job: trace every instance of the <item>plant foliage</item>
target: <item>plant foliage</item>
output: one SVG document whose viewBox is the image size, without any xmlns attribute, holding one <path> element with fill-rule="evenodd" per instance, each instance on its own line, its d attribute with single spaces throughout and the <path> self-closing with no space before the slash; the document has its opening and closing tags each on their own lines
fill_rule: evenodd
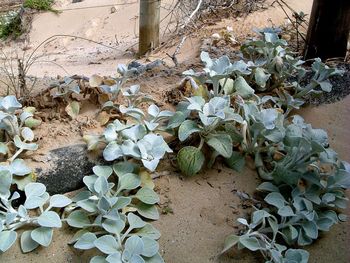
<svg viewBox="0 0 350 263">
<path fill-rule="evenodd" d="M 18 11 L 11 11 L 5 14 L 1 15 L 0 16 L 0 39 L 5 39 L 10 36 L 14 36 L 14 38 L 18 37 L 22 32 L 22 22 L 20 14 L 20 13 L 19 9 Z"/>
<path fill-rule="evenodd" d="M 250 221 L 242 218 L 238 220 L 244 227 L 244 234 L 227 236 L 223 253 L 235 246 L 261 252 L 267 262 L 279 263 L 286 262 L 308 262 L 309 253 L 302 249 L 295 249 L 291 247 L 311 245 L 318 237 L 320 232 L 327 231 L 335 224 L 347 218 L 340 211 L 346 207 L 347 199 L 345 192 L 350 186 L 350 165 L 339 159 L 338 155 L 330 148 L 327 134 L 324 130 L 311 128 L 299 115 L 290 116 L 291 109 L 297 109 L 304 104 L 303 98 L 307 95 L 331 91 L 332 87 L 328 77 L 342 72 L 324 65 L 320 59 L 315 59 L 310 69 L 305 68 L 303 61 L 293 55 L 289 49 L 286 41 L 279 38 L 277 32 L 273 29 L 258 30 L 260 37 L 247 42 L 241 46 L 240 60 L 232 63 L 227 56 L 212 60 L 208 53 L 202 52 L 201 58 L 206 67 L 201 72 L 189 70 L 183 73 L 191 83 L 195 95 L 201 89 L 200 93 L 205 95 L 186 98 L 186 102 L 180 103 L 174 116 L 181 116 L 182 120 L 176 126 L 179 141 L 192 146 L 186 146 L 178 152 L 178 166 L 185 175 L 192 175 L 198 172 L 204 164 L 205 157 L 204 144 L 210 152 L 209 167 L 219 155 L 228 166 L 238 171 L 244 167 L 246 155 L 254 158 L 257 171 L 263 181 L 258 188 L 265 202 L 262 209 L 255 208 Z M 313 75 L 307 84 L 303 79 L 308 71 Z M 193 146 L 198 143 L 198 147 Z"/>
<path fill-rule="evenodd" d="M 96 248 L 105 255 L 105 257 L 99 256 L 92 258 L 90 262 L 110 262 L 164 262 L 158 252 L 159 246 L 156 240 L 160 237 L 160 233 L 150 224 L 143 219 L 156 220 L 160 217 L 155 204 L 160 201 L 158 195 L 154 192 L 153 187 L 152 179 L 147 172 L 140 173 L 140 168 L 136 165 L 129 162 L 120 162 L 110 166 L 95 166 L 93 175 L 84 177 L 84 182 L 88 190 L 79 193 L 74 199 L 74 204 L 65 209 L 73 210 L 67 218 L 67 223 L 71 226 L 80 229 L 72 240 L 76 249 L 87 250 Z"/>
<path fill-rule="evenodd" d="M 35 128 L 42 122 L 34 118 L 35 109 L 30 107 L 22 109 L 22 105 L 17 101 L 16 96 L 0 97 L 0 166 L 0 171 L 8 172 L 12 175 L 7 179 L 16 184 L 18 189 L 23 190 L 25 185 L 32 180 L 31 178 L 32 170 L 28 167 L 23 159 L 18 158 L 24 151 L 34 151 L 39 147 L 34 142 L 34 134 L 31 128 Z"/>
<path fill-rule="evenodd" d="M 292 109 L 297 109 L 304 104 L 304 96 L 331 91 L 330 77 L 341 72 L 326 65 L 316 58 L 309 70 L 288 48 L 287 42 L 279 38 L 275 28 L 258 31 L 260 37 L 246 42 L 241 48 L 240 60 L 232 63 L 227 56 L 212 60 L 208 53 L 202 52 L 201 58 L 205 65 L 204 70 L 199 72 L 189 70 L 183 73 L 193 88 L 194 95 L 179 103 L 175 112 L 160 110 L 151 97 L 141 92 L 137 84 L 124 89 L 124 85 L 133 72 L 123 65 L 118 66 L 119 77 L 112 80 L 104 80 L 97 76 L 89 79 L 90 87 L 100 89 L 108 98 L 102 105 L 102 111 L 112 110 L 118 113 L 118 118 L 109 122 L 103 134 L 84 136 L 89 150 L 100 150 L 107 164 L 93 167 L 93 174 L 83 178 L 85 189 L 77 194 L 72 200 L 62 195 L 49 196 L 44 185 L 36 183 L 20 182 L 18 178 L 32 173 L 24 161 L 17 158 L 22 152 L 37 149 L 32 129 L 41 123 L 34 118 L 34 108 L 23 108 L 14 96 L 0 97 L 0 154 L 6 161 L 0 164 L 0 252 L 4 252 L 10 248 L 17 238 L 16 230 L 29 224 L 35 227 L 22 233 L 21 242 L 22 252 L 30 252 L 40 245 L 47 246 L 51 243 L 53 229 L 61 227 L 63 221 L 73 228 L 79 229 L 71 242 L 76 249 L 84 250 L 97 249 L 101 254 L 92 258 L 90 262 L 120 262 L 124 263 L 163 262 L 157 241 L 161 237 L 159 232 L 148 221 L 160 219 L 156 205 L 159 201 L 151 176 L 146 170 L 154 172 L 166 153 L 172 152 L 164 138 L 164 133 L 175 135 L 181 147 L 177 154 L 178 167 L 184 175 L 191 176 L 199 172 L 206 163 L 210 168 L 218 158 L 222 160 L 231 168 L 241 172 L 247 157 L 254 159 L 256 169 L 262 181 L 257 189 L 261 194 L 263 203 L 260 209 L 255 207 L 250 219 L 238 218 L 244 229 L 240 235 L 232 234 L 226 238 L 222 254 L 235 246 L 261 252 L 267 263 L 306 263 L 309 259 L 309 253 L 301 247 L 314 243 L 322 231 L 328 231 L 335 224 L 347 219 L 341 212 L 348 200 L 344 191 L 350 187 L 350 164 L 341 160 L 335 151 L 330 148 L 327 133 L 323 130 L 314 128 L 299 116 L 290 114 Z M 68 103 L 66 111 L 73 119 L 80 111 L 72 95 L 80 95 L 79 85 L 72 78 L 66 78 L 64 82 L 56 84 L 57 92 L 53 97 L 62 99 Z M 12 188 L 14 184 L 25 192 L 26 199 L 24 204 L 15 209 L 11 203 L 21 196 Z M 307 72 L 312 72 L 312 79 L 305 84 L 304 77 Z M 64 213 L 60 218 L 57 208 L 64 208 Z M 121 97 L 126 104 L 118 103 Z"/>
<path fill-rule="evenodd" d="M 54 5 L 54 0 L 25 0 L 23 4 L 24 9 L 25 8 L 29 8 L 42 11 L 50 11 L 56 13 L 60 12 L 52 8 L 53 3 Z"/>
</svg>

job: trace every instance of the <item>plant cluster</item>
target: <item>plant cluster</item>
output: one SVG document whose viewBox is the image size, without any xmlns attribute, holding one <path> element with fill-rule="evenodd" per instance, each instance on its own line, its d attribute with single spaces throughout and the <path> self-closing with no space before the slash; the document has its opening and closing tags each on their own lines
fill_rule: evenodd
<svg viewBox="0 0 350 263">
<path fill-rule="evenodd" d="M 20 9 L 16 11 L 11 11 L 5 14 L 0 16 L 0 39 L 5 39 L 10 36 L 18 37 L 22 32 L 22 22 L 20 13 Z"/>
<path fill-rule="evenodd" d="M 30 225 L 36 228 L 23 232 L 21 236 L 21 248 L 24 253 L 30 252 L 40 246 L 48 246 L 51 242 L 54 228 L 60 228 L 62 224 L 59 215 L 53 210 L 57 208 L 61 208 L 71 203 L 70 199 L 62 195 L 55 195 L 51 197 L 46 191 L 46 187 L 42 184 L 32 182 L 35 176 L 30 167 L 26 164 L 24 160 L 18 158 L 24 151 L 35 151 L 38 147 L 34 142 L 34 134 L 32 130 L 42 122 L 34 118 L 35 108 L 26 108 L 22 109 L 22 105 L 18 102 L 15 96 L 7 96 L 5 97 L 0 97 L 0 155 L 1 159 L 0 168 L 0 252 L 5 252 L 12 246 L 17 239 L 17 229 Z M 23 205 L 16 208 L 12 203 L 18 200 L 21 196 L 17 190 L 24 191 L 26 199 Z"/>
<path fill-rule="evenodd" d="M 256 168 L 263 182 L 258 188 L 265 202 L 262 208 L 253 212 L 250 222 L 242 218 L 238 220 L 247 229 L 241 236 L 231 235 L 225 241 L 224 252 L 235 246 L 261 252 L 267 262 L 279 263 L 284 262 L 307 262 L 309 255 L 307 251 L 288 247 L 309 245 L 318 238 L 320 232 L 329 230 L 331 226 L 347 218 L 339 210 L 345 208 L 347 201 L 345 190 L 350 187 L 350 165 L 339 159 L 337 155 L 329 146 L 327 133 L 320 129 L 314 129 L 298 115 L 290 116 L 291 109 L 298 108 L 304 104 L 303 96 L 310 94 L 331 91 L 332 86 L 327 78 L 342 72 L 326 66 L 319 59 L 315 59 L 309 71 L 302 65 L 305 63 L 288 51 L 287 43 L 271 29 L 260 31 L 260 38 L 248 41 L 241 47 L 241 60 L 231 63 L 227 55 L 213 60 L 204 52 L 200 55 L 206 67 L 201 72 L 187 71 L 183 73 L 190 79 L 194 91 L 205 95 L 187 98 L 187 102 L 180 104 L 175 115 L 185 115 L 184 120 L 179 126 L 177 132 L 179 140 L 188 144 L 199 144 L 199 146 L 186 146 L 179 151 L 177 156 L 179 168 L 185 175 L 193 175 L 201 169 L 205 160 L 203 145 L 210 151 L 210 166 L 218 156 L 222 156 L 229 167 L 240 171 L 244 165 L 246 155 L 254 158 Z M 302 80 L 307 71 L 314 72 L 310 82 L 305 85 Z"/>
<path fill-rule="evenodd" d="M 243 124 L 243 119 L 230 105 L 230 96 L 214 97 L 207 102 L 201 96 L 195 96 L 187 99 L 189 101 L 181 105 L 183 108 L 186 104 L 185 111 L 178 111 L 177 114 L 181 116 L 186 120 L 176 123 L 177 125 L 170 123 L 171 127 L 178 128 L 178 136 L 180 141 L 183 142 L 190 138 L 199 141 L 199 147 L 189 146 L 183 147 L 178 153 L 177 158 L 179 169 L 186 175 L 193 175 L 200 171 L 205 161 L 205 156 L 202 150 L 203 146 L 207 144 L 212 152 L 208 166 L 210 167 L 218 156 L 222 156 L 229 162 L 233 154 L 233 146 L 241 141 L 241 137 L 239 132 L 235 132 L 234 124 Z M 239 170 L 239 166 L 235 167 Z M 185 118 L 190 117 L 189 120 Z"/>
<path fill-rule="evenodd" d="M 110 166 L 95 166 L 93 175 L 84 177 L 84 182 L 88 190 L 81 192 L 73 198 L 74 203 L 65 210 L 74 210 L 66 219 L 68 225 L 80 229 L 76 234 L 72 241 L 76 249 L 87 250 L 96 248 L 106 256 L 94 256 L 89 262 L 164 262 L 158 252 L 159 246 L 156 240 L 160 237 L 159 231 L 141 218 L 156 220 L 160 217 L 155 205 L 160 199 L 153 189 L 154 185 L 152 179 L 148 173 L 144 171 L 140 171 L 140 167 L 130 162 L 120 162 Z"/>
<path fill-rule="evenodd" d="M 33 108 L 21 110 L 21 106 L 13 95 L 0 99 L 0 122 L 1 136 L 0 153 L 9 158 L 0 168 L 0 251 L 5 251 L 13 244 L 17 237 L 15 230 L 30 223 L 37 228 L 23 232 L 21 239 L 22 252 L 30 252 L 40 245 L 49 246 L 52 236 L 52 229 L 61 227 L 62 221 L 78 230 L 71 243 L 76 249 L 87 250 L 96 248 L 102 253 L 92 258 L 90 262 L 120 262 L 125 263 L 162 262 L 157 241 L 161 234 L 146 220 L 156 220 L 160 217 L 156 205 L 159 201 L 151 176 L 147 171 L 155 171 L 164 155 L 172 152 L 163 137 L 164 133 L 175 135 L 182 147 L 177 154 L 178 167 L 184 175 L 191 176 L 199 172 L 206 162 L 210 168 L 217 159 L 221 159 L 230 167 L 238 171 L 244 167 L 247 157 L 253 158 L 258 173 L 262 180 L 257 189 L 264 201 L 259 209 L 255 207 L 250 220 L 242 218 L 238 220 L 245 229 L 240 235 L 229 235 L 225 241 L 223 253 L 234 246 L 260 252 L 268 263 L 308 263 L 309 253 L 302 249 L 293 248 L 309 245 L 318 238 L 320 233 L 329 230 L 333 225 L 347 218 L 340 211 L 346 207 L 347 199 L 344 190 L 350 187 L 350 165 L 339 159 L 335 151 L 330 148 L 327 133 L 308 124 L 298 115 L 290 115 L 291 110 L 304 105 L 304 95 L 330 91 L 332 87 L 328 79 L 332 75 L 342 73 L 335 69 L 329 68 L 318 59 L 313 62 L 311 69 L 306 69 L 303 62 L 289 51 L 286 42 L 278 37 L 276 31 L 269 29 L 258 32 L 261 38 L 248 41 L 241 48 L 240 60 L 232 63 L 227 56 L 212 60 L 205 51 L 200 55 L 206 67 L 200 72 L 189 70 L 184 73 L 192 88 L 194 95 L 179 103 L 175 112 L 160 110 L 151 97 L 141 92 L 138 85 L 123 87 L 132 72 L 122 65 L 118 67 L 119 77 L 111 81 L 95 77 L 90 79 L 90 87 L 99 89 L 108 97 L 102 105 L 102 111 L 117 111 L 118 118 L 108 123 L 103 134 L 84 136 L 89 150 L 101 150 L 104 160 L 110 165 L 94 166 L 92 175 L 84 177 L 85 189 L 71 199 L 61 195 L 49 197 L 44 186 L 35 182 L 22 186 L 26 195 L 26 201 L 16 209 L 11 204 L 20 196 L 11 186 L 17 182 L 17 177 L 26 175 L 31 172 L 22 160 L 17 158 L 23 151 L 36 149 L 32 128 L 39 124 L 33 117 Z M 66 78 L 54 96 L 63 98 L 68 103 L 72 103 L 72 94 L 80 94 L 80 87 L 70 78 Z M 302 80 L 308 70 L 313 73 L 310 83 L 305 84 Z M 61 218 L 58 213 L 60 208 L 65 208 Z M 126 103 L 118 104 L 120 98 Z"/>
<path fill-rule="evenodd" d="M 23 4 L 24 9 L 25 8 L 29 8 L 42 11 L 50 11 L 56 13 L 60 12 L 51 7 L 54 3 L 54 0 L 25 0 Z"/>
<path fill-rule="evenodd" d="M 158 251 L 159 246 L 156 240 L 160 237 L 160 232 L 142 219 L 156 220 L 160 217 L 155 204 L 159 202 L 159 196 L 153 191 L 154 185 L 151 177 L 142 167 L 154 172 L 165 153 L 172 151 L 159 133 L 166 130 L 166 124 L 175 113 L 168 111 L 161 111 L 154 103 L 149 106 L 146 114 L 140 107 L 141 103 L 152 101 L 149 97 L 140 92 L 140 87 L 135 85 L 128 88 L 122 89 L 104 86 L 105 92 L 112 93 L 113 99 L 117 98 L 120 91 L 126 100 L 126 105 L 115 106 L 112 100 L 103 107 L 116 107 L 123 115 L 123 119 L 114 121 L 108 124 L 102 135 L 89 135 L 84 137 L 88 145 L 89 150 L 103 149 L 103 158 L 109 162 L 114 162 L 113 166 L 97 166 L 93 169 L 94 175 L 84 177 L 84 182 L 88 190 L 80 193 L 74 198 L 74 204 L 68 210 L 75 209 L 67 218 L 67 222 L 70 226 L 81 228 L 73 241 L 75 248 L 86 250 L 96 248 L 106 256 L 94 256 L 90 262 L 141 262 L 164 262 Z M 141 161 L 141 166 L 134 161 Z"/>
<path fill-rule="evenodd" d="M 307 95 L 331 91 L 332 86 L 328 79 L 332 76 L 343 72 L 334 68 L 330 68 L 326 65 L 322 63 L 320 59 L 315 59 L 310 70 L 304 67 L 305 61 L 300 60 L 288 47 L 288 43 L 284 40 L 279 38 L 277 29 L 266 29 L 257 32 L 260 34 L 260 38 L 247 41 L 241 47 L 241 51 L 238 55 L 240 60 L 231 63 L 229 57 L 223 56 L 217 59 L 211 59 L 208 53 L 202 51 L 201 58 L 205 65 L 204 71 L 198 72 L 191 70 L 184 72 L 185 75 L 194 78 L 198 83 L 211 87 L 208 92 L 208 96 L 234 95 L 239 95 L 243 98 L 250 98 L 257 92 L 268 95 L 265 100 L 270 99 L 276 106 L 287 108 L 287 114 L 292 108 L 297 109 L 304 104 L 303 97 Z M 304 85 L 302 80 L 308 72 L 312 74 L 311 79 L 307 85 Z"/>
<path fill-rule="evenodd" d="M 78 101 L 71 98 L 73 94 L 79 95 L 81 91 L 80 87 L 76 80 L 73 79 L 69 77 L 65 77 L 63 81 L 61 82 L 58 81 L 51 84 L 50 88 L 56 89 L 55 90 L 52 94 L 53 99 L 57 99 L 59 98 L 63 100 L 67 105 L 65 108 L 65 112 L 72 118 L 75 119 L 79 113 L 80 111 L 80 105 Z"/>
<path fill-rule="evenodd" d="M 29 225 L 33 227 L 31 230 L 24 231 L 21 235 L 20 242 L 23 253 L 28 253 L 40 246 L 48 247 L 52 241 L 53 229 L 57 228 L 61 228 L 62 224 L 60 216 L 55 210 L 69 205 L 72 201 L 63 195 L 55 195 L 50 197 L 46 191 L 46 187 L 42 184 L 38 183 L 30 183 L 25 186 L 24 190 L 26 198 L 25 203 L 16 209 L 12 204 L 16 199 L 20 198 L 20 194 L 16 191 L 12 193 L 10 191 L 12 180 L 10 171 L 0 171 L 0 183 L 1 187 L 0 198 L 0 252 L 4 252 L 11 248 L 17 239 L 17 234 L 16 230 Z"/>
<path fill-rule="evenodd" d="M 32 180 L 31 176 L 26 175 L 33 175 L 32 170 L 28 167 L 23 159 L 18 158 L 23 152 L 30 151 L 34 151 L 38 148 L 37 144 L 33 143 L 34 135 L 32 129 L 40 125 L 41 121 L 34 118 L 35 109 L 30 107 L 22 109 L 22 106 L 15 97 L 10 95 L 5 97 L 0 97 L 0 172 L 3 172 L 3 176 L 15 184 L 17 184 L 18 189 L 23 190 L 25 185 Z"/>
<path fill-rule="evenodd" d="M 14 112 L 22 107 L 13 95 L 0 99 L 1 111 L 1 127 L 8 138 L 13 139 L 14 143 L 18 149 L 11 157 L 8 165 L 2 165 L 0 172 L 0 249 L 2 253 L 10 248 L 17 239 L 16 229 L 30 225 L 36 228 L 24 232 L 21 237 L 22 252 L 26 253 L 36 249 L 39 245 L 48 246 L 52 241 L 53 228 L 60 228 L 65 221 L 69 226 L 80 229 L 76 234 L 71 243 L 78 249 L 85 250 L 96 248 L 106 256 L 94 256 L 90 262 L 164 262 L 158 251 L 159 246 L 156 240 L 160 238 L 160 233 L 149 223 L 143 220 L 156 220 L 160 217 L 155 205 L 160 199 L 153 189 L 152 176 L 132 160 L 141 160 L 143 166 L 153 172 L 164 154 L 171 151 L 161 135 L 156 132 L 164 128 L 163 121 L 174 114 L 167 111 L 162 111 L 154 104 L 150 105 L 146 114 L 138 107 L 144 100 L 138 86 L 133 86 L 122 91 L 128 105 L 118 107 L 129 120 L 122 123 L 118 119 L 108 125 L 104 134 L 97 139 L 99 143 L 104 142 L 106 147 L 103 152 L 106 161 L 124 160 L 109 166 L 95 166 L 93 170 L 94 174 L 83 178 L 87 190 L 78 193 L 72 200 L 62 195 L 49 196 L 44 185 L 37 183 L 28 183 L 23 189 L 27 200 L 16 209 L 11 203 L 21 195 L 12 189 L 15 182 L 15 176 L 23 176 L 31 172 L 22 159 L 15 159 L 23 150 L 35 150 L 37 146 L 27 141 L 33 141 L 34 135 L 28 127 L 22 128 L 26 121 L 31 124 L 34 119 L 32 112 L 24 111 L 20 114 L 20 126 Z M 95 140 L 87 142 L 90 150 L 94 149 Z M 1 143 L 1 150 L 8 149 L 6 143 Z M 65 208 L 61 218 L 58 209 Z M 7 144 L 13 143 L 11 139 Z"/>
<path fill-rule="evenodd" d="M 172 151 L 158 132 L 166 131 L 165 123 L 172 117 L 174 113 L 169 111 L 161 111 L 155 104 L 151 104 L 148 108 L 147 113 L 138 107 L 141 103 L 152 99 L 140 92 L 138 84 L 123 90 L 123 97 L 125 97 L 127 102 L 126 106 L 120 105 L 118 108 L 126 119 L 121 121 L 117 119 L 113 122 L 107 125 L 103 135 L 97 136 L 89 135 L 84 137 L 88 145 L 88 150 L 96 150 L 101 144 L 105 146 L 103 153 L 105 161 L 114 161 L 120 159 L 126 160 L 130 158 L 141 160 L 143 166 L 151 171 L 155 170 L 159 162 L 167 152 L 172 152 Z M 109 107 L 116 107 L 112 103 Z"/>
</svg>

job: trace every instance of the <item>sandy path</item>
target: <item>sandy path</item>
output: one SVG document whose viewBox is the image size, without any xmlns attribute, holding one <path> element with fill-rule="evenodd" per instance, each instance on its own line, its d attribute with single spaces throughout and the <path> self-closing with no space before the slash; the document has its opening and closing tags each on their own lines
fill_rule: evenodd
<svg viewBox="0 0 350 263">
<path fill-rule="evenodd" d="M 138 34 L 138 11 L 139 5 L 137 0 L 86 0 L 78 3 L 72 4 L 70 0 L 60 0 L 55 8 L 63 11 L 58 15 L 48 12 L 35 15 L 29 37 L 27 55 L 43 41 L 51 36 L 59 34 L 68 34 L 87 38 L 102 43 L 108 47 L 101 46 L 94 43 L 79 39 L 75 39 L 67 37 L 56 40 L 39 49 L 37 55 L 42 57 L 38 60 L 43 62 L 32 65 L 29 74 L 37 76 L 51 76 L 71 74 L 84 74 L 88 76 L 95 74 L 114 75 L 117 63 L 127 63 L 133 60 L 137 48 Z M 214 32 L 228 26 L 232 26 L 237 36 L 246 36 L 252 33 L 252 29 L 256 27 L 260 28 L 273 25 L 281 25 L 284 21 L 285 15 L 281 9 L 276 6 L 249 15 L 244 18 L 232 19 L 224 19 L 215 25 L 201 30 L 187 40 L 178 57 L 179 62 L 192 62 L 197 58 L 202 39 L 208 37 Z M 312 0 L 286 0 L 295 10 L 310 13 Z M 166 52 L 172 54 L 175 47 L 163 50 L 151 56 L 150 59 L 167 58 Z M 160 16 L 164 17 L 169 12 L 162 7 Z M 42 61 L 52 61 L 62 66 L 67 72 L 56 65 Z M 171 4 L 172 0 L 163 0 L 162 6 Z M 169 21 L 164 21 L 161 27 L 165 28 Z M 114 5 L 115 12 L 111 13 L 111 6 L 104 5 Z M 170 59 L 165 60 L 172 66 Z M 167 35 L 162 40 L 167 42 Z M 273 1 L 267 0 L 268 5 Z"/>
<path fill-rule="evenodd" d="M 61 14 L 57 15 L 50 13 L 43 13 L 35 16 L 29 36 L 30 41 L 29 44 L 31 48 L 35 47 L 48 38 L 54 35 L 64 34 L 82 37 L 104 44 L 105 46 L 100 45 L 80 39 L 75 39 L 68 37 L 62 37 L 44 46 L 37 54 L 47 55 L 42 59 L 51 60 L 63 66 L 69 74 L 84 74 L 89 75 L 96 74 L 110 75 L 114 74 L 118 63 L 127 63 L 132 60 L 137 47 L 138 37 L 138 11 L 139 5 L 138 1 L 132 0 L 85 0 L 85 1 L 73 4 L 69 1 L 62 1 L 57 10 L 63 10 Z M 64 74 L 61 69 L 54 65 L 45 63 L 34 65 L 29 73 L 38 76 Z M 161 14 L 162 17 L 166 15 L 166 12 L 163 8 Z M 172 1 L 164 1 L 164 5 Z"/>
</svg>

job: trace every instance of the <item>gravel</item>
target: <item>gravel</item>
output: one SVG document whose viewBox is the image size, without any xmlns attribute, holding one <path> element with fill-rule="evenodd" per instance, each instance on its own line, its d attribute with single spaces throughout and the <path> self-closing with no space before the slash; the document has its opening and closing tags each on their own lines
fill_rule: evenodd
<svg viewBox="0 0 350 263">
<path fill-rule="evenodd" d="M 342 75 L 344 76 L 337 75 L 330 78 L 330 82 L 332 83 L 333 87 L 332 86 L 332 91 L 328 93 L 326 92 L 323 93 L 319 95 L 314 95 L 307 98 L 307 103 L 314 105 L 329 104 L 334 103 L 341 100 L 350 94 L 350 64 L 348 63 L 339 63 L 337 66 L 338 69 L 343 70 L 346 72 Z M 312 76 L 308 76 L 309 78 Z"/>
</svg>

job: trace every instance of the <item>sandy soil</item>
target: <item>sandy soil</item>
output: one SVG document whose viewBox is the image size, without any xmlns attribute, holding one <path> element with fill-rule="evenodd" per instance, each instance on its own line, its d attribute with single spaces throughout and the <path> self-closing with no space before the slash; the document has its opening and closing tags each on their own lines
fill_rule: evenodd
<svg viewBox="0 0 350 263">
<path fill-rule="evenodd" d="M 254 263 L 263 261 L 253 254 L 248 252 L 233 250 L 227 255 L 216 258 L 222 247 L 223 238 L 228 234 L 237 230 L 237 218 L 244 216 L 249 212 L 237 195 L 236 190 L 252 195 L 259 181 L 251 165 L 247 166 L 245 170 L 238 174 L 218 163 L 213 169 L 206 171 L 195 177 L 188 179 L 182 179 L 176 172 L 172 172 L 168 175 L 155 180 L 156 185 L 161 198 L 160 211 L 172 211 L 172 213 L 164 214 L 154 225 L 163 233 L 160 242 L 161 250 L 166 263 L 203 263 L 216 262 L 225 263 L 231 262 Z M 349 155 L 350 151 L 349 146 L 345 143 L 350 135 L 349 126 L 350 120 L 349 108 L 350 104 L 350 95 L 344 100 L 334 104 L 304 108 L 301 115 L 315 127 L 323 128 L 328 131 L 331 139 L 331 147 L 335 149 L 343 159 L 350 161 Z M 33 253 L 26 255 L 21 254 L 19 247 L 15 246 L 7 253 L 0 255 L 0 262 L 18 263 L 31 262 L 41 262 L 45 257 L 45 262 L 50 263 L 62 262 L 85 263 L 89 257 L 96 252 L 80 253 L 66 245 L 73 234 L 67 229 L 63 231 L 55 231 L 53 243 L 49 248 L 37 250 Z M 346 263 L 350 261 L 348 246 L 350 239 L 350 223 L 344 223 L 336 226 L 313 245 L 307 248 L 311 254 L 310 263 L 324 263 L 329 262 Z M 164 171 L 164 166 L 159 168 Z M 346 214 L 350 215 L 349 209 Z"/>
<path fill-rule="evenodd" d="M 218 257 L 225 236 L 237 230 L 237 218 L 246 215 L 249 211 L 235 192 L 240 191 L 253 195 L 258 179 L 252 165 L 248 165 L 244 171 L 238 174 L 218 163 L 213 169 L 207 170 L 194 178 L 184 179 L 166 165 L 159 170 L 169 169 L 170 174 L 154 180 L 161 198 L 160 211 L 167 211 L 155 224 L 163 234 L 160 240 L 161 251 L 166 263 L 203 263 L 218 262 L 222 263 L 235 262 L 249 263 L 264 262 L 251 253 L 234 250 L 224 256 Z M 137 34 L 134 29 L 137 24 L 137 4 L 116 6 L 116 12 L 111 13 L 111 6 L 92 9 L 78 9 L 89 6 L 120 3 L 123 1 L 101 0 L 88 0 L 75 4 L 70 4 L 68 0 L 60 0 L 56 9 L 76 9 L 63 11 L 59 16 L 49 13 L 43 13 L 35 16 L 28 44 L 28 54 L 43 40 L 55 34 L 72 34 L 102 42 L 118 50 L 102 47 L 79 39 L 63 38 L 50 43 L 39 50 L 39 54 L 44 56 L 41 60 L 53 60 L 64 67 L 70 74 L 81 74 L 89 76 L 96 73 L 106 75 L 114 74 L 116 64 L 128 62 L 133 59 L 134 51 L 130 47 L 137 42 Z M 205 28 L 188 38 L 178 58 L 187 67 L 198 62 L 199 49 L 203 39 L 228 26 L 232 26 L 238 39 L 251 35 L 251 28 L 268 26 L 272 23 L 276 25 L 283 23 L 284 15 L 280 9 L 270 8 L 241 18 L 223 20 Z M 331 145 L 345 160 L 350 161 L 350 146 L 346 143 L 350 135 L 350 96 L 344 100 L 334 104 L 304 108 L 301 114 L 316 127 L 328 130 L 331 140 Z M 98 110 L 90 109 L 87 104 L 76 121 L 65 121 L 59 118 L 38 129 L 39 145 L 43 156 L 49 149 L 81 142 L 81 136 L 85 133 L 98 132 L 101 128 L 95 123 L 87 125 L 89 119 L 93 119 Z M 28 255 L 22 255 L 18 246 L 13 247 L 10 251 L 0 256 L 0 262 L 17 263 L 31 262 L 64 263 L 68 262 L 79 263 L 88 262 L 88 258 L 98 252 L 81 253 L 66 245 L 72 234 L 68 228 L 63 231 L 55 231 L 53 243 L 46 249 L 39 249 Z M 328 262 L 345 263 L 350 262 L 347 246 L 350 242 L 349 231 L 349 223 L 336 226 L 315 244 L 308 249 L 311 253 L 311 263 L 324 263 Z M 181 68 L 169 70 L 165 72 L 149 73 L 139 78 L 143 91 L 152 94 L 163 108 L 172 106 L 166 103 L 165 94 L 181 80 Z M 53 76 L 66 74 L 53 64 L 33 64 L 30 73 L 37 76 Z M 285 0 L 297 10 L 309 13 L 312 1 Z M 165 52 L 172 53 L 174 48 L 170 45 L 153 54 L 149 59 L 166 58 Z"/>
<path fill-rule="evenodd" d="M 106 45 L 102 46 L 85 40 L 68 37 L 61 37 L 42 46 L 36 53 L 38 60 L 30 69 L 29 74 L 36 76 L 49 76 L 81 74 L 89 76 L 93 74 L 113 75 L 116 71 L 116 64 L 121 63 L 127 63 L 133 60 L 137 50 L 138 26 L 138 1 L 130 0 L 85 0 L 81 2 L 72 4 L 70 0 L 59 0 L 55 7 L 63 12 L 58 15 L 49 12 L 37 14 L 33 17 L 32 29 L 28 34 L 29 41 L 25 42 L 22 48 L 27 56 L 43 41 L 53 36 L 62 34 L 83 37 Z M 190 63 L 197 59 L 202 39 L 210 37 L 214 33 L 231 25 L 237 38 L 241 39 L 252 34 L 252 29 L 282 24 L 285 20 L 285 13 L 275 4 L 274 6 L 250 15 L 237 18 L 222 17 L 222 21 L 214 21 L 208 20 L 208 24 L 215 24 L 203 28 L 188 37 L 184 44 L 178 57 L 180 63 Z M 180 41 L 180 37 L 169 36 L 163 32 L 170 21 L 166 19 L 161 23 L 163 48 L 147 58 L 151 60 L 161 58 L 171 66 L 174 65 L 165 53 L 172 54 Z M 286 0 L 295 10 L 310 13 L 312 1 L 308 0 L 302 1 Z M 170 0 L 163 0 L 161 14 L 162 18 L 168 13 L 167 8 L 174 2 Z M 22 54 L 23 50 L 18 50 L 18 44 L 13 44 L 9 47 L 4 48 L 4 51 Z M 273 1 L 267 0 L 266 7 L 270 6 Z M 63 67 L 63 69 L 55 64 L 46 62 L 52 61 Z M 110 12 L 113 7 L 115 12 Z"/>
</svg>

